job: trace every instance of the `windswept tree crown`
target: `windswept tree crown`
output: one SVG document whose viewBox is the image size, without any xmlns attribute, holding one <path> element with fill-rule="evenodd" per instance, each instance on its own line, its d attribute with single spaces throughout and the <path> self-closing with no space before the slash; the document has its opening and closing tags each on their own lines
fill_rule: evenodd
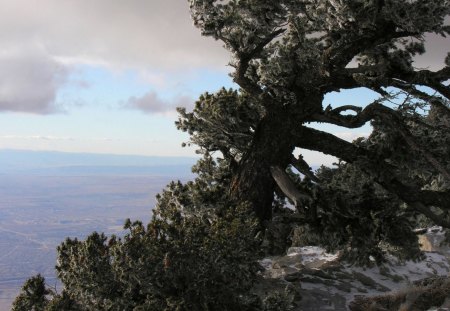
<svg viewBox="0 0 450 311">
<path fill-rule="evenodd" d="M 318 184 L 321 184 L 302 157 L 295 158 L 292 152 L 297 148 L 313 150 L 332 155 L 346 162 L 356 165 L 379 185 L 414 210 L 424 214 L 438 224 L 446 226 L 450 225 L 435 209 L 448 210 L 450 205 L 448 148 L 439 144 L 448 142 L 450 89 L 448 83 L 450 76 L 450 57 L 445 58 L 445 67 L 435 71 L 415 68 L 414 57 L 425 53 L 426 34 L 449 35 L 450 27 L 444 23 L 450 11 L 450 2 L 446 0 L 429 1 L 389 0 L 313 0 L 309 1 L 289 0 L 284 1 L 254 0 L 190 0 L 190 7 L 194 23 L 204 35 L 222 41 L 231 54 L 232 77 L 240 91 L 222 90 L 214 94 L 206 94 L 201 97 L 192 113 L 180 110 L 181 116 L 178 127 L 191 133 L 192 139 L 206 153 L 220 151 L 232 170 L 228 191 L 233 199 L 250 201 L 260 219 L 270 220 L 275 191 L 280 190 L 298 206 L 309 207 L 304 201 L 305 197 L 284 170 L 291 166 Z M 358 128 L 371 121 L 375 129 L 371 137 L 363 142 L 351 143 L 306 124 L 323 122 L 348 128 Z M 324 96 L 330 92 L 366 88 L 379 94 L 379 98 L 370 104 L 361 100 L 361 105 L 324 105 Z M 394 144 L 402 145 L 411 158 L 401 160 L 393 156 Z M 432 182 L 423 170 L 447 184 L 436 191 L 427 186 Z M 433 120 L 432 115 L 439 115 L 440 121 Z M 431 144 L 424 136 L 436 141 Z"/>
</svg>

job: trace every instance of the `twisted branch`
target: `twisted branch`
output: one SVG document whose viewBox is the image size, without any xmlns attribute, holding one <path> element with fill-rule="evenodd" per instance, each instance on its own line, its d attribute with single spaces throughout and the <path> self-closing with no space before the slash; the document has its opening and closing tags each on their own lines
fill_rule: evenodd
<svg viewBox="0 0 450 311">
<path fill-rule="evenodd" d="M 350 163 L 357 163 L 362 170 L 374 176 L 376 181 L 388 191 L 395 194 L 402 200 L 416 210 L 430 218 L 437 224 L 450 228 L 450 223 L 446 221 L 430 210 L 429 206 L 436 206 L 442 209 L 450 209 L 450 192 L 440 192 L 425 190 L 421 190 L 419 186 L 410 181 L 408 184 L 402 183 L 394 174 L 395 168 L 387 162 L 374 159 L 368 151 L 339 138 L 331 134 L 307 127 L 301 126 L 293 130 L 292 134 L 296 137 L 296 146 L 302 148 L 313 150 L 336 156 Z"/>
</svg>

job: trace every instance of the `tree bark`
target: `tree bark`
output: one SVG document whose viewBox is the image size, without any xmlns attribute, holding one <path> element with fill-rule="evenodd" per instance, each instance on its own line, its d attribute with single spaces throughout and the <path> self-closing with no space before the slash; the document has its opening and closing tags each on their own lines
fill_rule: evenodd
<svg viewBox="0 0 450 311">
<path fill-rule="evenodd" d="M 290 163 L 291 157 L 294 147 L 292 143 L 292 136 L 290 135 L 289 118 L 284 112 L 276 111 L 267 114 L 261 121 L 255 131 L 254 138 L 249 149 L 244 155 L 232 179 L 230 190 L 230 194 L 231 198 L 239 202 L 246 202 L 250 203 L 256 215 L 262 223 L 272 218 L 272 206 L 276 184 L 271 173 L 271 167 L 277 166 L 284 169 Z"/>
</svg>

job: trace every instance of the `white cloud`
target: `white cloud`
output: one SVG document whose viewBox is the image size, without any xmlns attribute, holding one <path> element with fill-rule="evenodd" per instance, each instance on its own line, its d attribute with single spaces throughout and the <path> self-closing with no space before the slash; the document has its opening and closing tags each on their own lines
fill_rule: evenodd
<svg viewBox="0 0 450 311">
<path fill-rule="evenodd" d="M 17 139 L 24 140 L 35 140 L 54 141 L 72 141 L 75 139 L 71 137 L 59 137 L 55 136 L 35 135 L 2 135 L 1 137 L 0 135 L 0 139 L 4 139 L 9 140 L 7 139 L 15 140 L 19 140 Z"/>
</svg>

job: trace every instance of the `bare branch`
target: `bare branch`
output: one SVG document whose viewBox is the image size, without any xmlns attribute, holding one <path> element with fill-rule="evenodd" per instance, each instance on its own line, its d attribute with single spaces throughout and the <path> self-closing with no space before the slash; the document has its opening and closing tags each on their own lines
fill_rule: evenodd
<svg viewBox="0 0 450 311">
<path fill-rule="evenodd" d="M 349 111 L 347 110 L 353 111 L 358 113 L 361 112 L 362 108 L 357 106 L 351 105 L 345 105 L 338 107 L 334 109 L 333 108 L 333 113 L 338 114 L 342 113 L 340 112 Z"/>
<path fill-rule="evenodd" d="M 292 132 L 294 143 L 297 147 L 313 150 L 338 157 L 347 162 L 354 162 L 360 157 L 365 157 L 368 155 L 365 150 L 331 134 L 304 126 L 300 126 L 292 130 Z"/>
<path fill-rule="evenodd" d="M 282 191 L 288 198 L 292 200 L 298 209 L 302 204 L 302 202 L 313 200 L 308 194 L 303 193 L 298 189 L 285 171 L 278 166 L 270 167 L 271 174 L 277 184 Z"/>
<path fill-rule="evenodd" d="M 443 103 L 444 99 L 440 97 L 431 95 L 419 90 L 413 85 L 397 80 L 393 80 L 391 85 L 410 94 L 429 103 L 430 105 L 435 106 L 442 108 L 442 112 L 450 116 L 450 109 Z"/>
<path fill-rule="evenodd" d="M 347 105 L 333 109 L 327 109 L 321 113 L 317 113 L 312 116 L 313 121 L 325 122 L 349 128 L 358 128 L 362 126 L 367 122 L 373 119 L 383 113 L 385 114 L 389 114 L 394 111 L 389 108 L 380 104 L 378 100 L 377 100 L 367 106 L 363 109 L 357 106 Z M 341 115 L 340 113 L 347 110 L 352 110 L 358 113 L 355 115 Z"/>
</svg>

